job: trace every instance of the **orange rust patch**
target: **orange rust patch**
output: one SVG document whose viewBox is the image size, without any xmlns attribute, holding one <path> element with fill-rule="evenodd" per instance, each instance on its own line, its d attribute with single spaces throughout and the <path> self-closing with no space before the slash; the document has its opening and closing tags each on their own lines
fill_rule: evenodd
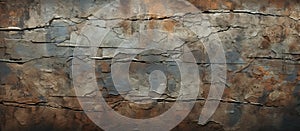
<svg viewBox="0 0 300 131">
<path fill-rule="evenodd" d="M 265 90 L 268 91 L 273 91 L 274 85 L 274 79 L 270 78 L 272 79 L 269 79 L 262 83 L 265 87 Z"/>
<path fill-rule="evenodd" d="M 164 16 L 166 15 L 167 11 L 166 12 L 166 7 L 160 2 L 154 2 L 151 0 L 144 0 L 144 2 L 147 8 L 148 8 L 148 12 L 151 14 L 158 14 Z"/>
<path fill-rule="evenodd" d="M 206 0 L 187 0 L 190 2 L 195 6 L 198 8 L 203 9 L 201 10 L 205 10 L 209 9 L 209 7 Z"/>
<path fill-rule="evenodd" d="M 163 29 L 169 32 L 174 32 L 174 28 L 176 24 L 175 21 L 171 20 L 164 20 L 162 24 L 163 24 Z"/>
<path fill-rule="evenodd" d="M 255 68 L 254 67 L 254 72 L 253 72 L 255 76 L 253 76 L 257 79 L 262 80 L 264 76 L 271 74 L 263 68 L 265 67 L 260 66 Z"/>
<path fill-rule="evenodd" d="M 233 7 L 234 7 L 232 2 L 226 1 L 225 0 L 224 5 L 229 9 L 233 9 Z"/>
<path fill-rule="evenodd" d="M 264 67 L 260 66 L 259 65 L 258 70 L 263 73 L 265 72 Z"/>
<path fill-rule="evenodd" d="M 218 9 L 219 5 L 218 7 L 218 2 L 211 2 L 214 0 L 210 1 L 210 8 L 213 9 Z"/>
<path fill-rule="evenodd" d="M 268 79 L 263 82 L 263 84 L 264 84 L 266 88 L 264 88 L 268 91 L 273 91 L 274 89 L 274 85 L 279 82 L 273 77 L 272 77 Z M 269 75 L 269 72 L 265 72 L 265 75 Z"/>
<path fill-rule="evenodd" d="M 208 10 L 225 9 L 231 10 L 235 9 L 237 4 L 229 0 L 187 0 L 191 3 L 198 8 L 202 10 Z M 224 5 L 223 7 L 219 5 Z"/>
</svg>

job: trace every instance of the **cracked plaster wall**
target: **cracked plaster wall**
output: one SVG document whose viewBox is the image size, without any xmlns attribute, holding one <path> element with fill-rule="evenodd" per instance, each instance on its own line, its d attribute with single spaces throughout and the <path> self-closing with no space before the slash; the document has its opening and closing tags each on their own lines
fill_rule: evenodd
<svg viewBox="0 0 300 131">
<path fill-rule="evenodd" d="M 147 75 L 154 69 L 147 67 L 163 70 L 167 73 L 167 93 L 160 96 L 159 101 L 138 105 L 124 99 L 115 91 L 110 73 L 110 66 L 113 54 L 121 41 L 131 36 L 138 29 L 141 22 L 146 23 L 146 28 L 157 28 L 169 32 L 176 33 L 184 40 L 186 45 L 192 50 L 197 62 L 201 79 L 201 89 L 195 107 L 186 119 L 172 130 L 295 130 L 299 128 L 300 116 L 300 43 L 300 1 L 294 0 L 187 0 L 201 10 L 197 13 L 177 16 L 167 16 L 160 18 L 153 16 L 149 19 L 129 18 L 103 19 L 110 22 L 123 21 L 116 25 L 105 39 L 102 46 L 98 47 L 99 57 L 96 57 L 96 71 L 98 84 L 109 105 L 123 115 L 135 118 L 147 118 L 159 115 L 168 109 L 174 102 L 178 94 L 180 77 L 178 73 L 178 68 L 171 62 L 166 62 L 166 54 L 159 52 L 151 51 L 138 55 L 131 64 L 130 71 L 132 75 L 130 81 L 139 94 L 149 86 Z M 87 118 L 77 101 L 72 82 L 71 68 L 73 55 L 73 51 L 76 46 L 71 38 L 76 36 L 86 21 L 90 21 L 94 12 L 108 4 L 111 0 L 72 0 L 68 1 L 58 0 L 49 1 L 45 0 L 25 0 L 21 1 L 13 0 L 0 0 L 0 130 L 96 130 L 102 130 Z M 227 73 L 226 88 L 219 107 L 208 123 L 202 126 L 197 124 L 200 112 L 209 91 L 211 66 L 204 48 L 199 39 L 189 32 L 179 27 L 202 22 L 200 17 L 205 17 L 211 24 L 212 33 L 219 35 L 226 53 Z M 133 4 L 127 1 L 122 9 L 125 13 Z M 140 100 L 142 96 L 138 97 L 129 95 L 133 99 Z M 174 55 L 182 52 L 174 50 Z M 119 123 L 110 123 L 117 126 Z"/>
</svg>

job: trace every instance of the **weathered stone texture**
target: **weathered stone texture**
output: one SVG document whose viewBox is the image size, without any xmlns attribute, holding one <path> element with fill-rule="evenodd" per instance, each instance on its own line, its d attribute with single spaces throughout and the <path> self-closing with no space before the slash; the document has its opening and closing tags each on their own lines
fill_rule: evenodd
<svg viewBox="0 0 300 131">
<path fill-rule="evenodd" d="M 179 14 L 175 17 L 169 14 L 165 16 L 153 16 L 149 19 L 130 17 L 121 18 L 116 14 L 97 18 L 92 14 L 113 0 L 58 0 L 54 1 L 42 0 L 0 0 L 0 130 L 101 130 L 86 116 L 77 100 L 72 81 L 72 62 L 74 49 L 83 47 L 77 47 L 76 40 L 85 23 L 98 19 L 104 22 L 95 28 L 113 27 L 98 48 L 98 54 L 94 57 L 96 61 L 95 70 L 99 88 L 110 106 L 124 116 L 135 118 L 148 118 L 156 116 L 168 110 L 174 103 L 179 94 L 181 77 L 176 63 L 169 60 L 169 56 L 179 56 L 183 54 L 183 44 L 191 49 L 198 65 L 201 84 L 199 95 L 195 106 L 186 119 L 172 130 L 297 130 L 300 126 L 300 43 L 300 0 L 187 0 L 200 10 L 196 13 Z M 159 29 L 165 32 L 158 34 L 151 34 L 155 41 L 167 47 L 173 47 L 165 42 L 167 34 L 173 33 L 185 42 L 165 52 L 150 50 L 137 55 L 130 65 L 130 84 L 134 90 L 125 93 L 124 98 L 116 91 L 111 74 L 111 64 L 119 60 L 124 60 L 128 54 L 123 54 L 113 59 L 114 53 L 123 41 L 128 39 L 142 28 L 147 29 Z M 218 109 L 206 125 L 198 125 L 197 122 L 211 85 L 211 65 L 220 63 L 211 63 L 202 42 L 212 34 L 217 34 L 222 42 L 226 57 L 227 74 L 226 87 Z M 167 81 L 165 94 L 153 89 L 157 101 L 145 96 L 150 87 L 149 78 L 150 73 L 155 70 L 164 71 Z M 132 8 L 137 8 L 133 2 L 121 0 L 122 12 L 127 16 L 135 15 L 130 13 Z M 155 13 L 161 5 L 145 1 L 147 7 Z M 192 27 L 198 24 L 205 26 L 205 22 L 209 22 L 210 32 Z M 121 48 L 133 49 L 128 51 L 133 53 L 142 50 L 125 45 Z M 87 90 L 86 99 L 94 99 L 87 96 L 94 93 L 94 90 Z M 139 104 L 126 100 L 128 98 L 141 103 Z M 173 5 L 170 9 L 175 9 L 182 5 Z M 89 107 L 94 111 L 98 107 Z M 197 30 L 201 36 L 196 35 Z M 118 126 L 117 122 L 111 124 Z M 142 102 L 146 99 L 146 104 Z"/>
</svg>

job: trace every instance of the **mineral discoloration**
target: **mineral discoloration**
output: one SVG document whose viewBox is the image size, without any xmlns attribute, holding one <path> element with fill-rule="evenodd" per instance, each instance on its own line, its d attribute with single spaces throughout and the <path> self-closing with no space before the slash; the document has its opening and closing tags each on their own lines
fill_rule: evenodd
<svg viewBox="0 0 300 131">
<path fill-rule="evenodd" d="M 201 10 L 197 12 L 172 15 L 168 9 L 184 6 L 173 1 L 166 1 L 173 6 L 166 8 L 161 4 L 154 3 L 149 0 L 142 1 L 144 8 L 150 13 L 128 18 L 113 18 L 116 14 L 110 19 L 98 17 L 105 23 L 94 28 L 103 28 L 107 25 L 112 25 L 112 30 L 105 38 L 102 44 L 98 48 L 98 56 L 94 57 L 96 61 L 95 70 L 97 77 L 98 87 L 109 105 L 116 111 L 125 116 L 141 119 L 155 117 L 167 111 L 174 103 L 180 89 L 180 81 L 181 77 L 176 63 L 168 60 L 169 56 L 179 56 L 183 53 L 181 46 L 185 45 L 190 48 L 197 62 L 202 83 L 196 105 L 186 119 L 172 130 L 294 130 L 299 128 L 300 114 L 299 100 L 300 92 L 300 61 L 300 29 L 299 18 L 300 6 L 298 0 L 265 0 L 261 1 L 253 0 L 187 0 Z M 105 0 L 74 1 L 66 2 L 61 0 L 55 1 L 39 1 L 35 0 L 15 1 L 5 1 L 0 1 L 0 130 L 102 130 L 89 120 L 77 100 L 72 83 L 72 61 L 74 48 L 82 48 L 75 44 L 75 38 L 85 23 L 96 19 L 93 13 L 111 1 Z M 115 89 L 111 74 L 111 65 L 114 61 L 112 57 L 116 49 L 122 41 L 128 39 L 141 30 L 162 30 L 162 34 L 156 34 L 150 31 L 148 35 L 160 44 L 172 47 L 165 40 L 172 35 L 184 42 L 168 52 L 150 51 L 144 52 L 136 56 L 130 66 L 130 83 L 135 90 L 125 97 L 121 97 Z M 225 50 L 227 65 L 227 73 L 226 88 L 219 107 L 207 124 L 202 126 L 197 124 L 198 118 L 208 94 L 211 84 L 211 65 L 216 63 L 211 63 L 201 40 L 213 34 L 218 34 Z M 148 77 L 155 70 L 160 70 L 166 74 L 167 83 L 165 93 L 152 92 L 151 97 L 140 95 L 149 90 L 150 85 Z M 134 15 L 133 10 L 138 5 L 130 0 L 120 0 L 120 11 L 128 16 Z M 198 25 L 206 26 L 205 21 L 210 23 L 211 32 L 199 31 L 202 36 L 198 36 L 188 28 Z M 94 90 L 88 90 L 84 97 L 87 101 L 93 97 Z M 97 111 L 101 108 L 91 106 L 89 109 Z M 130 54 L 121 54 L 120 59 Z M 119 123 L 110 123 L 117 126 Z M 133 101 L 128 101 L 129 96 Z M 126 46 L 121 48 L 133 48 Z"/>
</svg>

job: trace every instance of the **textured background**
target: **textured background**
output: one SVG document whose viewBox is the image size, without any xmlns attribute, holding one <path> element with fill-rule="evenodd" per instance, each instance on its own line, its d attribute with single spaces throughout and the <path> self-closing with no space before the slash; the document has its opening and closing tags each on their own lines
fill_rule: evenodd
<svg viewBox="0 0 300 131">
<path fill-rule="evenodd" d="M 206 17 L 211 24 L 212 33 L 218 34 L 226 52 L 227 70 L 226 88 L 219 107 L 208 123 L 202 126 L 197 124 L 199 115 L 210 87 L 210 64 L 200 40 L 195 40 L 193 35 L 179 28 L 180 24 L 177 19 L 172 17 L 156 18 L 149 20 L 127 19 L 117 24 L 98 51 L 99 58 L 106 58 L 96 60 L 97 66 L 96 71 L 99 88 L 109 104 L 117 111 L 122 114 L 134 118 L 148 118 L 159 115 L 168 109 L 174 102 L 178 89 L 178 70 L 173 63 L 164 64 L 165 55 L 158 52 L 146 52 L 137 56 L 137 60 L 131 63 L 132 84 L 139 93 L 143 92 L 149 84 L 146 76 L 149 71 L 154 70 L 148 66 L 155 65 L 156 69 L 164 70 L 168 75 L 167 93 L 162 95 L 160 100 L 138 105 L 124 99 L 115 91 L 110 73 L 110 68 L 113 52 L 121 41 L 136 32 L 140 22 L 146 23 L 147 28 L 158 28 L 166 31 L 179 33 L 184 40 L 186 45 L 191 48 L 197 61 L 202 82 L 199 97 L 194 108 L 188 117 L 173 130 L 190 130 L 194 129 L 215 130 L 294 130 L 300 129 L 300 21 L 300 0 L 187 0 L 200 9 L 199 14 Z M 72 73 L 71 69 L 73 51 L 76 46 L 72 39 L 80 30 L 85 22 L 89 21 L 93 13 L 110 2 L 109 0 L 0 0 L 0 130 L 101 130 L 87 118 L 77 101 L 72 82 Z M 183 24 L 187 25 L 201 22 L 196 14 L 191 14 L 181 17 L 190 19 Z M 124 6 L 120 9 L 127 13 L 135 5 L 127 0 L 121 0 Z M 118 126 L 118 122 L 110 124 Z"/>
</svg>

